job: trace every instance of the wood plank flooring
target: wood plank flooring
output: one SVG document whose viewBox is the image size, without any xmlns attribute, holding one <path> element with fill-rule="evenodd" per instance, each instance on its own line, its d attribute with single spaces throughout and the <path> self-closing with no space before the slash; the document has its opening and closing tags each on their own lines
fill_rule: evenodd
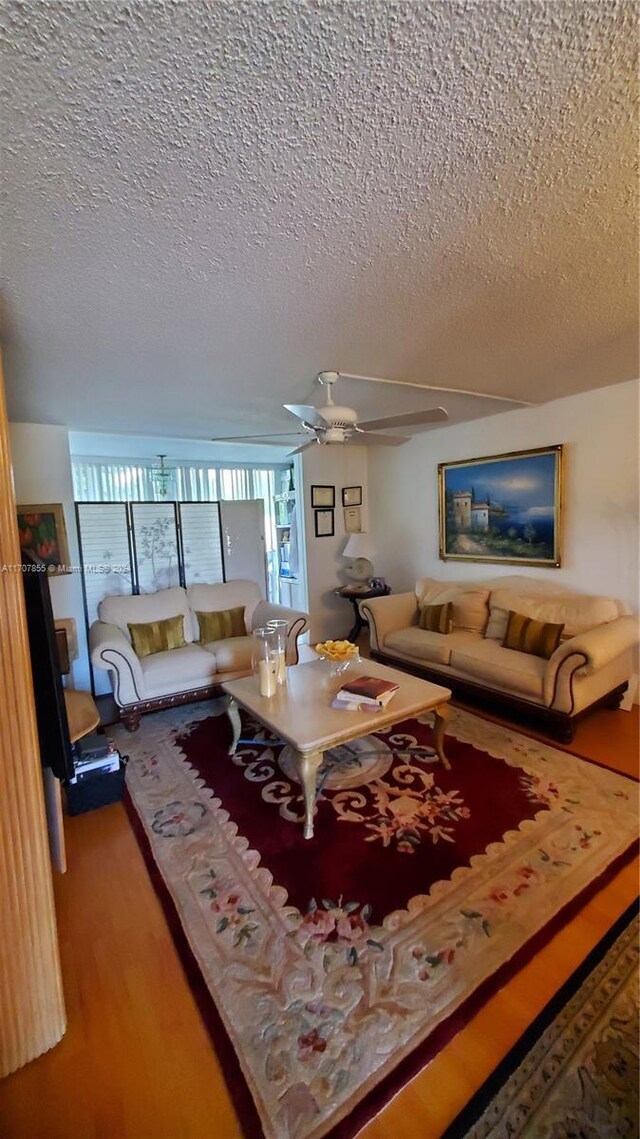
<svg viewBox="0 0 640 1139">
<path fill-rule="evenodd" d="M 201 1021 L 122 805 L 116 805 L 66 820 L 68 873 L 55 879 L 55 888 L 68 1020 L 67 1033 L 59 1046 L 0 1083 L 0 1137 L 7 1139 L 238 1139 L 241 1135 L 210 1040 Z M 518 975 L 504 987 L 360 1135 L 364 1139 L 437 1139 L 542 1007 L 637 894 L 638 863 L 624 868 Z M 580 725 L 580 751 L 619 770 L 638 770 L 638 707 L 631 712 L 598 712 Z"/>
</svg>

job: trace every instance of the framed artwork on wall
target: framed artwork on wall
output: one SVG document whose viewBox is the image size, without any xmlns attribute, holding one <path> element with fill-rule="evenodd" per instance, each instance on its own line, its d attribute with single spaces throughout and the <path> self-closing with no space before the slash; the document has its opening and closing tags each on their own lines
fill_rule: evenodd
<svg viewBox="0 0 640 1139">
<path fill-rule="evenodd" d="M 333 509 L 317 509 L 314 514 L 315 532 L 315 537 L 326 536 L 334 536 L 334 513 Z"/>
<path fill-rule="evenodd" d="M 324 508 L 329 508 L 333 509 L 335 506 L 335 487 L 327 485 L 311 485 L 311 505 L 313 509 Z"/>
<path fill-rule="evenodd" d="M 343 508 L 344 524 L 344 529 L 346 533 L 358 533 L 362 531 L 361 518 L 361 510 L 359 506 L 353 506 Z"/>
<path fill-rule="evenodd" d="M 447 561 L 466 561 L 559 567 L 561 562 L 562 488 L 563 445 L 554 446 L 438 465 L 440 559 Z"/>
<path fill-rule="evenodd" d="M 343 507 L 353 507 L 362 505 L 362 486 L 353 486 L 351 487 L 344 487 L 342 490 L 342 503 Z"/>
<path fill-rule="evenodd" d="M 21 553 L 29 558 L 39 567 L 54 575 L 70 574 L 73 570 L 69 563 L 69 552 L 62 504 L 46 504 L 44 505 L 21 505 L 17 507 L 17 518 Z"/>
</svg>

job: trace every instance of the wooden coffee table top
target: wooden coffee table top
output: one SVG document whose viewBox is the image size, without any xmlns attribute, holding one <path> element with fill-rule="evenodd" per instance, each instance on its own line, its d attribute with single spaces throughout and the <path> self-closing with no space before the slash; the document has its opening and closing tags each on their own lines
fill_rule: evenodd
<svg viewBox="0 0 640 1139">
<path fill-rule="evenodd" d="M 447 703 L 452 695 L 449 689 L 414 677 L 371 660 L 354 663 L 342 676 L 332 676 L 327 662 L 319 660 L 289 667 L 287 686 L 278 686 L 276 695 L 270 698 L 259 696 L 257 676 L 224 682 L 221 686 L 239 705 L 300 752 L 323 751 L 409 717 L 432 710 Z M 399 683 L 399 690 L 385 708 L 369 711 L 349 711 L 331 708 L 331 702 L 343 682 L 364 675 L 370 675 Z"/>
</svg>

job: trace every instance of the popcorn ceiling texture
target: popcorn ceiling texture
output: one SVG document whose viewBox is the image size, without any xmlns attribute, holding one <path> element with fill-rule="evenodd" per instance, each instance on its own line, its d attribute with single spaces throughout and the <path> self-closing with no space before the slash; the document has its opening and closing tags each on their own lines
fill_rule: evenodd
<svg viewBox="0 0 640 1139">
<path fill-rule="evenodd" d="M 89 0 L 17 3 L 5 0 L 0 17 L 4 92 L 2 238 L 7 383 L 11 418 L 107 429 L 145 429 L 190 435 L 295 428 L 279 404 L 309 399 L 316 371 L 331 368 L 539 400 L 637 377 L 636 6 L 620 2 L 423 2 L 259 0 Z M 357 384 L 338 393 L 365 413 L 389 413 L 450 398 Z M 505 406 L 451 399 L 454 417 L 467 418 Z"/>
</svg>

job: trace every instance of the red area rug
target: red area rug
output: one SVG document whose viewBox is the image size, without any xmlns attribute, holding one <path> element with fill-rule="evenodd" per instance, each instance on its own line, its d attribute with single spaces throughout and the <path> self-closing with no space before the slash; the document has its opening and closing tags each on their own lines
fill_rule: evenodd
<svg viewBox="0 0 640 1139">
<path fill-rule="evenodd" d="M 226 754 L 231 732 L 226 718 L 205 706 L 146 717 L 138 735 L 126 737 L 130 813 L 215 1042 L 247 1134 L 272 1139 L 315 1139 L 350 1136 L 449 1039 L 490 995 L 632 850 L 637 830 L 635 787 L 629 780 L 462 711 L 454 711 L 446 746 L 453 770 L 446 772 L 418 749 L 431 741 L 431 724 L 408 720 L 335 757 L 338 762 L 325 776 L 317 807 L 314 839 L 302 839 L 302 800 L 280 746 L 262 728 L 244 719 L 245 736 L 266 741 L 241 746 L 235 758 Z"/>
</svg>

